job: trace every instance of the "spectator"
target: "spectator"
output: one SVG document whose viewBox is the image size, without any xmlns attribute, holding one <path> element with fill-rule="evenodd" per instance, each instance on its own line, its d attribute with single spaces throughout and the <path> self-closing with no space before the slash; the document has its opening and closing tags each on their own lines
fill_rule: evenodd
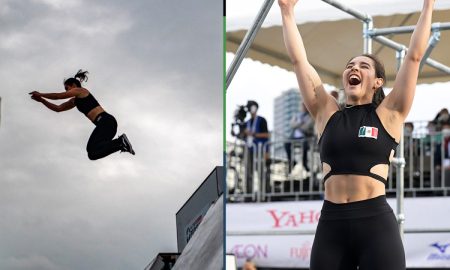
<svg viewBox="0 0 450 270">
<path fill-rule="evenodd" d="M 404 135 L 410 137 L 411 137 L 414 129 L 414 124 L 411 122 L 406 122 L 404 125 Z"/>
<path fill-rule="evenodd" d="M 405 158 L 409 157 L 410 152 L 414 151 L 415 142 L 413 138 L 413 134 L 414 126 L 412 122 L 406 122 L 404 125 L 404 146 Z M 413 149 L 409 149 L 412 147 L 413 147 Z"/>
<path fill-rule="evenodd" d="M 413 138 L 414 124 L 411 122 L 406 122 L 404 125 L 404 132 L 403 130 L 404 138 L 404 157 L 406 162 L 405 167 L 404 174 L 405 172 L 405 185 L 407 184 L 408 185 L 413 184 L 409 182 L 412 176 L 408 174 L 410 174 L 410 167 L 415 168 L 416 161 L 417 163 L 420 159 L 416 158 L 418 155 L 418 148 L 419 144 L 417 138 Z"/>
<path fill-rule="evenodd" d="M 446 170 L 450 170 L 450 119 L 446 119 L 448 120 L 444 122 L 441 122 L 442 126 L 442 132 L 444 147 L 444 161 L 443 159 L 442 167 Z"/>
<path fill-rule="evenodd" d="M 446 122 L 450 122 L 450 117 L 448 109 L 444 108 L 437 113 L 437 114 L 431 123 L 429 123 L 429 130 L 431 131 L 434 126 L 434 130 L 435 131 L 430 134 L 430 140 L 432 136 L 435 143 L 434 154 L 435 169 L 438 171 L 441 169 L 442 163 L 443 162 L 442 157 L 442 143 L 443 139 L 442 135 L 443 126 L 445 126 Z"/>
<path fill-rule="evenodd" d="M 334 90 L 332 90 L 331 92 L 330 90 L 330 95 L 334 97 L 336 100 L 337 101 L 339 102 L 339 95 L 338 91 Z"/>
<path fill-rule="evenodd" d="M 253 163 L 253 157 L 255 153 L 258 158 L 258 149 L 262 149 L 263 152 L 262 155 L 266 165 L 266 173 L 263 177 L 263 171 L 258 177 L 261 182 L 259 186 L 262 191 L 263 184 L 265 181 L 265 190 L 268 191 L 270 186 L 268 175 L 270 175 L 270 162 L 267 143 L 270 137 L 270 135 L 268 131 L 267 122 L 265 118 L 256 114 L 259 107 L 257 102 L 253 101 L 248 101 L 247 108 L 251 115 L 251 119 L 246 122 L 246 127 L 245 132 L 248 152 L 247 173 L 246 181 L 247 193 L 253 193 L 253 170 L 254 172 Z"/>
<path fill-rule="evenodd" d="M 253 262 L 249 259 L 245 262 L 245 263 L 242 269 L 243 270 L 257 270 L 255 263 Z"/>
<path fill-rule="evenodd" d="M 447 108 L 442 108 L 435 117 L 433 121 L 435 123 L 436 127 L 436 131 L 441 131 L 442 129 L 442 125 L 446 122 L 450 120 L 450 116 L 449 112 Z"/>
<path fill-rule="evenodd" d="M 440 121 L 441 128 L 439 144 L 436 144 L 436 148 L 435 159 L 438 158 L 439 162 L 440 163 L 436 163 L 435 170 L 435 186 L 448 187 L 450 186 L 450 118 L 446 121 Z M 444 176 L 445 182 L 442 182 L 442 173 Z"/>
<path fill-rule="evenodd" d="M 292 155 L 291 151 L 297 147 L 302 146 L 302 163 L 303 167 L 306 171 L 310 170 L 308 163 L 308 158 L 309 144 L 314 135 L 314 121 L 310 115 L 304 103 L 302 103 L 301 111 L 293 116 L 291 120 L 291 126 L 292 130 L 289 138 L 290 140 L 284 144 L 288 160 L 289 168 L 289 172 L 296 164 L 295 159 L 292 164 Z"/>
</svg>

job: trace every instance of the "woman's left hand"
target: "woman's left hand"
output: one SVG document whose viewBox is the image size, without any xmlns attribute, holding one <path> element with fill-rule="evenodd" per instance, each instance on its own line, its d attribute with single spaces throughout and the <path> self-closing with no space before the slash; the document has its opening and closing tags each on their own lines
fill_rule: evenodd
<svg viewBox="0 0 450 270">
<path fill-rule="evenodd" d="M 424 7 L 428 5 L 429 6 L 433 7 L 435 2 L 435 0 L 424 0 Z"/>
<path fill-rule="evenodd" d="M 42 96 L 40 95 L 42 94 L 37 91 L 33 91 L 29 93 L 30 95 L 35 96 Z"/>
<path fill-rule="evenodd" d="M 38 102 L 42 102 L 43 98 L 39 95 L 36 95 L 32 94 L 31 96 L 31 100 L 32 99 Z"/>
<path fill-rule="evenodd" d="M 36 91 L 33 91 L 28 94 L 30 94 L 32 99 L 38 102 L 42 102 L 42 98 L 43 99 L 41 95 L 42 94 Z"/>
</svg>

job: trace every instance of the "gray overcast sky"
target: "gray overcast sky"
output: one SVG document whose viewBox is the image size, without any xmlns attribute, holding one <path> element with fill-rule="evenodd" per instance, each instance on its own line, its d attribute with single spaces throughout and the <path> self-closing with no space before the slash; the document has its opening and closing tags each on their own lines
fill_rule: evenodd
<svg viewBox="0 0 450 270">
<path fill-rule="evenodd" d="M 24 270 L 109 269 L 143 269 L 158 252 L 176 252 L 175 213 L 215 166 L 222 164 L 222 6 L 222 1 L 199 0 L 191 1 L 153 0 L 126 1 L 32 0 L 25 1 L 0 0 L 0 95 L 2 99 L 0 136 L 0 269 Z M 63 90 L 63 79 L 74 75 L 80 67 L 90 72 L 89 80 L 84 86 L 92 92 L 107 111 L 116 117 L 119 123 L 118 134 L 126 132 L 136 150 L 136 156 L 117 153 L 96 162 L 88 160 L 85 149 L 88 137 L 95 126 L 76 109 L 58 114 L 31 100 L 27 94 L 31 91 L 54 92 Z"/>
</svg>

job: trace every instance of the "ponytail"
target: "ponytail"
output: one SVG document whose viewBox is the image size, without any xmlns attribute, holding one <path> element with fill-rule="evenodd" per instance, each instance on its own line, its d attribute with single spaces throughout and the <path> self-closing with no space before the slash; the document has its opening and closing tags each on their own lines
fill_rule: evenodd
<svg viewBox="0 0 450 270">
<path fill-rule="evenodd" d="M 81 82 L 85 82 L 88 81 L 88 75 L 87 77 L 88 71 L 83 71 L 81 68 L 75 75 L 73 78 L 70 78 L 64 81 L 65 86 L 66 85 L 70 85 L 74 84 L 78 87 L 81 87 Z"/>
<path fill-rule="evenodd" d="M 373 96 L 372 103 L 375 107 L 378 107 L 383 100 L 384 100 L 385 96 L 384 92 L 382 87 L 379 87 L 375 92 Z"/>
<path fill-rule="evenodd" d="M 375 55 L 371 54 L 363 54 L 362 56 L 368 57 L 369 58 L 373 60 L 375 69 L 376 77 L 379 78 L 383 79 L 383 82 L 386 83 L 386 78 L 384 65 L 382 63 Z M 378 107 L 385 97 L 384 91 L 382 86 L 377 89 L 376 90 L 373 96 L 372 103 L 375 107 Z"/>
<path fill-rule="evenodd" d="M 83 71 L 81 68 L 76 74 L 74 77 L 74 78 L 79 80 L 81 84 L 81 82 L 89 81 L 88 80 L 88 78 L 86 74 L 88 74 L 88 71 Z"/>
</svg>

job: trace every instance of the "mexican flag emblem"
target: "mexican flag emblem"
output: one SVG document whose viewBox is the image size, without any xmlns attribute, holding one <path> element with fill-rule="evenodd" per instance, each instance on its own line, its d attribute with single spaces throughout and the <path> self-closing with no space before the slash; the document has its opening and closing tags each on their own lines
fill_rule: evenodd
<svg viewBox="0 0 450 270">
<path fill-rule="evenodd" d="M 374 127 L 365 126 L 361 126 L 359 130 L 358 137 L 362 137 L 371 138 L 377 139 L 378 133 L 378 128 Z"/>
</svg>

